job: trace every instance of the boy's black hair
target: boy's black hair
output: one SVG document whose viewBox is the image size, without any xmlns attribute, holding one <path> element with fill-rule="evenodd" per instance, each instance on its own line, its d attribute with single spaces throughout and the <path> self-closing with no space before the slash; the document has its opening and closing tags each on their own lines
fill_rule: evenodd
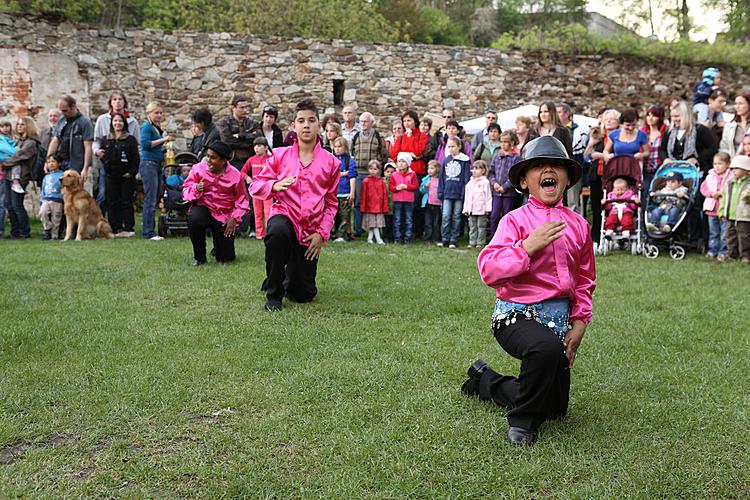
<svg viewBox="0 0 750 500">
<path fill-rule="evenodd" d="M 194 123 L 199 123 L 207 126 L 211 124 L 213 120 L 213 116 L 208 107 L 202 107 L 197 109 L 192 113 L 191 118 Z"/>
<path fill-rule="evenodd" d="M 58 151 L 53 154 L 49 156 L 54 159 L 61 166 L 61 168 L 63 163 L 66 159 L 62 152 Z"/>
<path fill-rule="evenodd" d="M 258 136 L 260 137 L 256 137 L 253 141 L 253 146 L 260 145 L 262 145 L 268 147 L 268 142 L 266 138 L 262 136 Z"/>
<path fill-rule="evenodd" d="M 502 133 L 501 127 L 496 123 L 493 123 L 487 126 L 487 128 L 488 133 L 492 130 L 496 130 L 499 132 L 497 133 Z"/>
<path fill-rule="evenodd" d="M 296 104 L 295 109 L 294 116 L 295 120 L 300 111 L 304 111 L 309 110 L 314 112 L 316 118 L 319 118 L 319 112 L 317 107 L 314 102 L 310 99 L 303 99 Z"/>
</svg>

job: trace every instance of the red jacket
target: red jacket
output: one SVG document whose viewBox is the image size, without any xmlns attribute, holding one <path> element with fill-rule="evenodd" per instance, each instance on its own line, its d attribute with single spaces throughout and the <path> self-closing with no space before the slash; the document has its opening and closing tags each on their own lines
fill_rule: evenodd
<svg viewBox="0 0 750 500">
<path fill-rule="evenodd" d="M 391 159 L 395 162 L 399 152 L 409 152 L 417 156 L 411 163 L 410 167 L 417 175 L 424 175 L 426 172 L 426 166 L 422 159 L 422 156 L 427 146 L 429 137 L 417 129 L 409 136 L 405 133 L 396 140 L 390 152 Z"/>
<path fill-rule="evenodd" d="M 390 176 L 388 188 L 393 194 L 393 202 L 414 202 L 414 192 L 417 191 L 419 185 L 417 177 L 415 173 L 409 170 L 405 175 L 397 171 Z M 407 188 L 398 192 L 396 188 L 399 184 L 406 184 Z"/>
<path fill-rule="evenodd" d="M 388 196 L 385 182 L 379 177 L 369 176 L 362 181 L 360 197 L 360 211 L 363 213 L 388 213 Z"/>
</svg>

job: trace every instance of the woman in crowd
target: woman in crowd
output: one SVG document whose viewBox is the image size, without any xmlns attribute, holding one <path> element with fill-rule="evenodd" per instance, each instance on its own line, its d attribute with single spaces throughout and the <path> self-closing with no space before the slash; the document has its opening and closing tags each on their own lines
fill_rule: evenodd
<svg viewBox="0 0 750 500">
<path fill-rule="evenodd" d="M 719 147 L 720 151 L 728 153 L 731 158 L 735 156 L 745 134 L 750 130 L 748 126 L 750 123 L 750 93 L 744 93 L 736 96 L 734 103 L 734 117 L 732 121 L 725 124 L 722 135 Z"/>
<path fill-rule="evenodd" d="M 403 135 L 404 131 L 402 120 L 398 119 L 392 122 L 392 134 L 385 139 L 386 143 L 386 147 L 389 157 L 391 156 L 391 151 L 396 141 Z"/>
<path fill-rule="evenodd" d="M 428 135 L 422 132 L 421 133 L 419 119 L 417 113 L 411 109 L 403 113 L 401 118 L 404 132 L 401 136 L 397 138 L 390 152 L 391 158 L 395 162 L 400 153 L 409 153 L 412 157 L 410 168 L 417 176 L 417 187 L 421 184 L 423 178 L 426 173 L 426 165 L 423 158 L 424 153 L 427 147 Z M 417 203 L 414 208 L 413 215 L 413 238 L 421 238 L 424 228 L 424 213 L 421 204 Z"/>
<path fill-rule="evenodd" d="M 341 125 L 337 122 L 329 120 L 327 124 L 324 129 L 325 130 L 322 144 L 324 149 L 333 154 L 333 142 L 338 138 L 342 136 L 342 132 Z"/>
<path fill-rule="evenodd" d="M 539 107 L 538 116 L 538 124 L 536 130 L 538 136 L 551 135 L 558 139 L 564 146 L 569 156 L 572 157 L 572 142 L 570 130 L 562 124 L 556 110 L 556 104 L 550 101 L 544 103 Z"/>
<path fill-rule="evenodd" d="M 619 119 L 620 127 L 609 134 L 609 141 L 604 149 L 606 163 L 616 156 L 631 156 L 640 162 L 643 158 L 648 158 L 649 152 L 648 137 L 644 131 L 637 129 L 638 116 L 637 111 L 633 108 L 624 110 Z"/>
<path fill-rule="evenodd" d="M 262 111 L 262 115 L 261 130 L 269 145 L 269 151 L 276 147 L 282 147 L 284 144 L 283 134 L 281 129 L 276 123 L 278 116 L 278 111 L 276 107 L 267 104 Z"/>
<path fill-rule="evenodd" d="M 38 133 L 36 123 L 29 117 L 19 117 L 16 126 L 16 151 L 14 155 L 0 164 L 5 178 L 5 207 L 11 222 L 11 238 L 18 239 L 30 238 L 29 218 L 24 205 L 25 190 L 30 179 L 32 165 L 35 160 L 38 147 Z M 20 183 L 23 191 L 19 193 L 12 190 L 10 171 L 14 166 L 20 166 Z"/>
<path fill-rule="evenodd" d="M 173 141 L 173 137 L 169 135 L 164 135 L 160 126 L 163 115 L 162 106 L 156 102 L 150 102 L 145 109 L 147 118 L 140 127 L 142 155 L 139 167 L 139 171 L 143 184 L 144 194 L 142 220 L 142 239 L 150 239 L 155 241 L 164 239 L 155 233 L 155 211 L 159 196 L 159 189 L 162 173 L 162 166 L 165 156 L 163 146 L 166 142 Z"/>
<path fill-rule="evenodd" d="M 643 187 L 641 201 L 644 208 L 648 199 L 648 192 L 656 170 L 660 167 L 664 160 L 661 149 L 662 140 L 667 127 L 664 121 L 665 111 L 661 105 L 653 105 L 648 108 L 645 119 L 645 124 L 641 129 L 648 137 L 649 151 L 648 156 L 644 158 L 643 167 Z"/>
<path fill-rule="evenodd" d="M 515 121 L 515 132 L 518 142 L 516 149 L 520 152 L 526 143 L 538 136 L 536 132 L 532 127 L 532 118 L 527 116 L 518 116 Z"/>
<path fill-rule="evenodd" d="M 249 212 L 249 205 L 247 191 L 241 173 L 234 168 L 228 168 L 232 150 L 227 144 L 216 140 L 208 146 L 204 161 L 193 166 L 183 186 L 183 199 L 194 202 L 188 214 L 188 229 L 193 248 L 194 259 L 192 265 L 197 266 L 205 264 L 207 260 L 206 249 L 206 230 L 210 227 L 214 246 L 212 253 L 218 262 L 229 262 L 236 259 L 234 244 L 236 230 L 245 214 Z"/>
<path fill-rule="evenodd" d="M 604 149 L 610 141 L 609 135 L 616 130 L 619 126 L 620 113 L 614 109 L 604 110 L 601 116 L 600 130 L 596 133 L 592 132 L 589 138 L 589 142 L 583 156 L 590 160 L 591 166 L 589 173 L 589 182 L 590 194 L 589 198 L 592 212 L 592 221 L 591 228 L 593 241 L 598 244 L 599 240 L 601 225 L 601 201 L 603 196 L 602 185 L 602 176 L 606 161 L 606 156 Z"/>
<path fill-rule="evenodd" d="M 106 205 L 108 209 L 108 217 L 111 228 L 116 237 L 134 237 L 134 215 L 133 198 L 135 190 L 135 177 L 138 171 L 139 161 L 138 145 L 135 137 L 128 133 L 127 119 L 123 113 L 113 112 L 111 116 L 109 132 L 103 145 L 104 154 L 101 159 L 106 173 L 105 186 Z"/>
</svg>

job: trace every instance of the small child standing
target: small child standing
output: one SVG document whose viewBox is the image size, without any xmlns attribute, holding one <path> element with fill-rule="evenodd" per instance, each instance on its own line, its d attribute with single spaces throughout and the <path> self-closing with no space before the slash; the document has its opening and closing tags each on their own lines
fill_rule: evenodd
<svg viewBox="0 0 750 500">
<path fill-rule="evenodd" d="M 362 181 L 360 197 L 360 210 L 363 215 L 362 227 L 368 230 L 368 243 L 372 244 L 374 239 L 379 244 L 385 244 L 379 231 L 386 226 L 385 215 L 388 211 L 388 190 L 380 175 L 381 165 L 378 160 L 371 160 L 368 164 L 368 177 Z"/>
<path fill-rule="evenodd" d="M 354 200 L 357 174 L 357 168 L 355 159 L 350 156 L 348 142 L 344 137 L 339 137 L 333 140 L 333 153 L 341 161 L 340 173 L 340 177 L 337 194 L 338 206 L 337 211 L 338 225 L 333 236 L 335 242 L 344 242 L 351 238 L 351 226 L 352 204 Z"/>
<path fill-rule="evenodd" d="M 250 157 L 246 162 L 241 170 L 241 175 L 249 187 L 252 183 L 252 179 L 260 173 L 272 156 L 269 151 L 267 139 L 264 137 L 256 137 L 253 142 L 255 156 Z M 253 197 L 252 204 L 254 216 L 255 233 L 256 239 L 263 239 L 265 235 L 266 226 L 273 202 L 272 198 L 266 200 Z"/>
<path fill-rule="evenodd" d="M 680 214 L 680 209 L 686 205 L 688 193 L 687 187 L 681 185 L 683 178 L 682 174 L 671 170 L 666 176 L 666 186 L 660 190 L 655 192 L 651 192 L 650 196 L 659 202 L 659 206 L 652 211 L 649 217 L 649 221 L 646 225 L 647 230 L 651 232 L 660 230 L 665 233 L 669 233 L 677 222 Z M 667 214 L 667 220 L 661 228 L 658 227 L 664 214 Z"/>
<path fill-rule="evenodd" d="M 411 241 L 412 237 L 414 199 L 418 186 L 417 176 L 410 168 L 413 156 L 412 153 L 404 152 L 400 152 L 397 157 L 397 171 L 392 174 L 389 181 L 389 189 L 393 194 L 393 237 L 394 243 L 405 243 Z"/>
<path fill-rule="evenodd" d="M 448 154 L 443 160 L 439 176 L 438 195 L 442 205 L 442 241 L 437 246 L 443 246 L 447 245 L 451 248 L 455 248 L 460 234 L 461 220 L 465 190 L 465 186 L 468 182 L 471 175 L 470 158 L 462 152 L 463 143 L 459 137 L 448 137 L 446 145 Z"/>
<path fill-rule="evenodd" d="M 43 240 L 57 240 L 59 236 L 60 225 L 63 213 L 63 195 L 61 191 L 61 179 L 63 175 L 62 166 L 63 157 L 58 151 L 56 153 L 48 157 L 45 164 L 45 168 L 48 173 L 44 177 L 42 183 L 40 196 L 41 206 L 39 215 L 44 229 Z"/>
<path fill-rule="evenodd" d="M 638 199 L 635 193 L 630 189 L 626 180 L 619 177 L 613 180 L 612 191 L 608 193 L 606 199 L 602 200 L 602 206 L 607 214 L 605 221 L 605 237 L 611 237 L 617 229 L 618 224 L 621 228 L 623 238 L 629 238 L 634 229 L 634 215 L 636 208 L 636 203 Z"/>
<path fill-rule="evenodd" d="M 388 187 L 391 177 L 396 171 L 396 164 L 392 162 L 387 162 L 383 168 L 383 183 L 385 184 L 388 197 L 388 210 L 385 216 L 385 229 L 382 235 L 385 242 L 393 242 L 393 194 Z"/>
<path fill-rule="evenodd" d="M 492 210 L 490 218 L 490 226 L 491 236 L 494 235 L 501 218 L 515 208 L 516 202 L 518 195 L 512 187 L 508 178 L 508 173 L 513 165 L 518 162 L 519 157 L 518 153 L 514 151 L 514 138 L 511 133 L 507 132 L 500 135 L 500 148 L 493 157 L 490 165 L 489 178 L 493 196 L 492 203 Z"/>
<path fill-rule="evenodd" d="M 567 413 L 570 388 L 571 370 L 586 329 L 592 318 L 592 295 L 595 288 L 596 273 L 590 228 L 585 219 L 562 203 L 566 189 L 580 180 L 583 168 L 575 161 L 570 159 L 563 144 L 552 136 L 542 136 L 527 143 L 523 150 L 521 161 L 510 170 L 509 177 L 513 186 L 529 195 L 529 203 L 503 217 L 491 243 L 480 252 L 478 260 L 479 273 L 484 283 L 496 290 L 496 300 L 492 321 L 493 334 L 505 352 L 522 361 L 519 377 L 500 375 L 479 358 L 468 368 L 468 378 L 460 390 L 468 396 L 475 396 L 507 409 L 508 429 L 506 440 L 516 446 L 532 445 L 536 440 L 538 429 L 546 419 L 562 419 Z"/>
<path fill-rule="evenodd" d="M 730 168 L 732 172 L 732 178 L 727 185 L 722 197 L 719 212 L 722 221 L 726 221 L 726 236 L 728 251 L 727 257 L 721 261 L 730 261 L 739 257 L 743 263 L 750 263 L 750 157 L 743 155 L 737 155 L 731 161 Z"/>
<path fill-rule="evenodd" d="M 726 222 L 721 222 L 718 210 L 721 202 L 722 196 L 731 178 L 729 170 L 730 156 L 723 151 L 715 155 L 713 159 L 713 167 L 709 172 L 701 185 L 700 190 L 704 197 L 703 210 L 707 217 L 709 233 L 708 250 L 705 256 L 711 258 L 716 257 L 720 260 L 724 260 L 727 254 L 726 233 Z"/>
<path fill-rule="evenodd" d="M 424 239 L 426 244 L 430 244 L 440 241 L 441 205 L 438 195 L 439 174 L 440 164 L 434 160 L 428 161 L 427 173 L 428 175 L 424 177 L 420 186 L 420 192 L 423 194 L 422 199 L 422 207 L 425 212 L 425 228 Z"/>
<path fill-rule="evenodd" d="M 486 176 L 487 172 L 487 163 L 481 159 L 474 162 L 472 170 L 472 176 L 465 187 L 463 214 L 469 217 L 469 242 L 466 248 L 480 248 L 484 246 L 486 241 L 488 216 L 491 212 L 492 208 L 492 196 L 489 181 Z"/>
</svg>

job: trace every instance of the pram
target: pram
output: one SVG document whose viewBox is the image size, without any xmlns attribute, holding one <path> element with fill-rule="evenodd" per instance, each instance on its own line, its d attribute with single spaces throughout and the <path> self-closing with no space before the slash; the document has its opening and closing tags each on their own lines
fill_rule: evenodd
<svg viewBox="0 0 750 500">
<path fill-rule="evenodd" d="M 605 237 L 605 231 L 606 209 L 616 203 L 633 203 L 632 200 L 618 199 L 608 200 L 602 204 L 600 235 L 600 243 L 597 249 L 599 255 L 606 255 L 611 251 L 618 248 L 629 249 L 633 255 L 642 252 L 641 216 L 642 212 L 640 204 L 642 185 L 642 174 L 639 162 L 633 156 L 616 156 L 607 163 L 604 169 L 602 178 L 603 198 L 606 199 L 608 193 L 612 190 L 614 179 L 623 178 L 628 182 L 628 186 L 635 194 L 637 199 L 634 220 L 634 229 L 629 236 L 623 236 L 622 229 L 618 223 L 617 232 Z"/>
<path fill-rule="evenodd" d="M 186 235 L 188 232 L 187 217 L 187 213 L 190 206 L 190 202 L 183 200 L 181 189 L 176 189 L 167 185 L 166 181 L 172 174 L 179 174 L 183 167 L 191 167 L 199 162 L 196 155 L 190 152 L 182 152 L 175 155 L 175 162 L 164 167 L 162 183 L 164 187 L 162 202 L 164 212 L 161 213 L 158 219 L 158 235 L 165 238 L 169 232 L 176 234 Z"/>
<path fill-rule="evenodd" d="M 694 203 L 698 192 L 701 179 L 701 170 L 695 165 L 686 161 L 672 161 L 662 165 L 656 172 L 649 188 L 649 193 L 658 191 L 664 187 L 666 183 L 665 177 L 671 172 L 680 173 L 683 178 L 682 183 L 688 190 L 687 203 L 681 208 L 677 221 L 669 232 L 646 229 L 646 236 L 644 246 L 644 255 L 648 258 L 654 259 L 659 256 L 660 248 L 667 248 L 671 257 L 676 260 L 684 259 L 686 252 L 686 247 L 696 246 L 688 243 L 688 231 L 686 218 Z M 649 216 L 654 209 L 658 207 L 662 200 L 649 196 L 645 214 Z"/>
</svg>

